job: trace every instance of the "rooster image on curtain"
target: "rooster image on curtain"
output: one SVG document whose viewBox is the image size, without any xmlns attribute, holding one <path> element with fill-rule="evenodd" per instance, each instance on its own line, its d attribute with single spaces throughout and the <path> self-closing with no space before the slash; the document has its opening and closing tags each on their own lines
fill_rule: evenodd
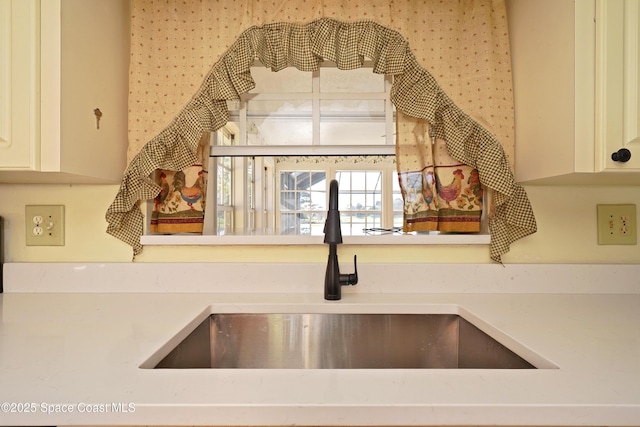
<svg viewBox="0 0 640 427">
<path fill-rule="evenodd" d="M 161 189 L 158 195 L 154 198 L 150 224 L 150 232 L 163 234 L 186 233 L 202 233 L 203 228 L 207 185 L 207 167 L 209 148 L 209 133 L 204 133 L 199 143 L 197 154 L 198 160 L 193 165 L 178 171 L 158 169 L 154 172 L 154 181 Z"/>
<path fill-rule="evenodd" d="M 397 138 L 396 151 L 399 181 L 404 201 L 404 215 L 403 228 L 404 232 L 421 231 L 434 231 L 466 233 L 480 231 L 483 200 L 483 193 L 478 171 L 472 167 L 458 162 L 449 155 L 444 140 L 429 136 L 428 123 L 424 120 L 404 116 L 402 120 L 397 120 Z"/>
</svg>

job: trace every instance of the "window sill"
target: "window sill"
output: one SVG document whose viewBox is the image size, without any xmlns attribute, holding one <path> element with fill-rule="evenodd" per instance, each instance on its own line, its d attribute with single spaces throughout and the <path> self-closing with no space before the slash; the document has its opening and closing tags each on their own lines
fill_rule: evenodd
<svg viewBox="0 0 640 427">
<path fill-rule="evenodd" d="M 141 237 L 141 244 L 146 246 L 181 245 L 213 246 L 232 245 L 308 245 L 323 244 L 323 236 L 250 235 L 242 236 L 224 236 L 182 235 L 146 235 Z M 490 241 L 490 234 L 432 235 L 414 235 L 388 234 L 375 236 L 343 236 L 343 244 L 360 245 L 481 245 L 488 245 Z"/>
</svg>

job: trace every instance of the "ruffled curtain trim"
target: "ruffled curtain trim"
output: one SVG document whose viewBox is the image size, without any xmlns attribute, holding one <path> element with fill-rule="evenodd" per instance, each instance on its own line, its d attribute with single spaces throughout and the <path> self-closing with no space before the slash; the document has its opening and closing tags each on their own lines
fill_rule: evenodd
<svg viewBox="0 0 640 427">
<path fill-rule="evenodd" d="M 451 101 L 428 71 L 420 66 L 404 38 L 397 32 L 372 21 L 343 22 L 325 17 L 305 24 L 287 23 L 272 23 L 247 29 L 211 69 L 198 92 L 165 129 L 145 145 L 129 164 L 118 192 L 106 215 L 108 233 L 132 246 L 135 256 L 142 251 L 143 216 L 139 208 L 139 201 L 153 199 L 161 189 L 149 177 L 155 169 L 182 170 L 195 162 L 198 142 L 203 132 L 217 131 L 227 123 L 229 116 L 226 100 L 236 100 L 256 86 L 249 70 L 256 59 L 275 72 L 293 66 L 303 71 L 316 71 L 323 60 L 334 61 L 340 70 L 361 68 L 366 57 L 373 62 L 373 73 L 394 75 L 391 98 L 397 109 L 410 116 L 427 120 L 435 136 L 445 140 L 448 151 L 453 158 L 478 170 L 481 183 L 493 191 L 495 208 L 489 220 L 491 237 L 490 256 L 493 261 L 501 262 L 501 256 L 509 251 L 511 243 L 536 231 L 535 217 L 524 189 L 516 183 L 502 147 L 493 135 L 463 112 Z"/>
</svg>

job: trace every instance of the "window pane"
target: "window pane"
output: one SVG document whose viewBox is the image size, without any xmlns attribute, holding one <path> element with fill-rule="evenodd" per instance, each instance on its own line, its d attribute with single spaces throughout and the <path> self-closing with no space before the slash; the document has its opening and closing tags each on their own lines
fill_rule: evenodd
<svg viewBox="0 0 640 427">
<path fill-rule="evenodd" d="M 253 100 L 247 101 L 247 111 L 250 116 L 271 115 L 273 118 L 280 117 L 288 118 L 293 117 L 298 117 L 311 118 L 311 101 L 303 99 L 301 100 Z"/>
<path fill-rule="evenodd" d="M 320 89 L 321 93 L 367 92 L 368 93 L 383 92 L 385 91 L 383 75 L 373 73 L 371 68 L 361 68 L 353 70 L 339 70 L 338 68 L 322 67 L 320 70 Z"/>
<path fill-rule="evenodd" d="M 326 210 L 326 173 L 322 171 L 281 171 L 280 176 L 280 224 L 281 234 L 304 234 L 319 235 L 323 233 Z"/>
<path fill-rule="evenodd" d="M 333 117 L 340 118 L 345 116 L 352 116 L 363 121 L 373 118 L 384 120 L 385 104 L 385 100 L 347 99 L 333 99 L 329 100 L 322 100 L 320 103 L 322 115 L 330 116 L 333 112 Z"/>
<path fill-rule="evenodd" d="M 251 74 L 257 86 L 250 92 L 255 93 L 310 93 L 312 90 L 312 73 L 298 70 L 294 67 L 289 67 L 275 73 L 266 67 L 251 67 Z"/>
<path fill-rule="evenodd" d="M 232 234 L 233 228 L 233 210 L 228 208 L 219 208 L 217 215 L 217 235 L 225 235 Z"/>
<path fill-rule="evenodd" d="M 217 204 L 223 206 L 232 206 L 232 195 L 231 191 L 233 183 L 232 180 L 232 157 L 219 157 L 217 160 Z"/>
<path fill-rule="evenodd" d="M 320 136 L 321 144 L 326 145 L 362 145 L 385 144 L 385 127 L 384 123 L 369 122 L 365 123 L 362 122 L 358 123 L 353 122 L 347 123 L 321 121 L 320 128 Z"/>
<path fill-rule="evenodd" d="M 339 182 L 339 206 L 341 214 L 341 223 L 343 234 L 352 235 L 362 235 L 366 233 L 366 229 L 381 227 L 382 199 L 382 187 L 381 183 L 382 175 L 382 171 L 338 171 L 335 176 Z"/>
<path fill-rule="evenodd" d="M 305 100 L 287 101 L 273 100 L 271 101 L 249 101 L 247 107 L 248 112 L 247 123 L 247 144 L 252 145 L 303 145 L 312 143 L 313 135 L 311 100 Z"/>
<path fill-rule="evenodd" d="M 320 105 L 320 144 L 330 145 L 385 144 L 386 125 L 385 120 L 385 100 L 321 100 Z"/>
</svg>

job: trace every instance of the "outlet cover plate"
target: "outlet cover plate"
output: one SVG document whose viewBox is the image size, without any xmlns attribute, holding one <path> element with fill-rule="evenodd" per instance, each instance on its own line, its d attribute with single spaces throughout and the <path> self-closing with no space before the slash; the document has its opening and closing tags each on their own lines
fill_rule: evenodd
<svg viewBox="0 0 640 427">
<path fill-rule="evenodd" d="M 637 245 L 637 240 L 636 209 L 636 204 L 598 204 L 597 209 L 598 239 L 598 245 Z"/>
<path fill-rule="evenodd" d="M 64 246 L 65 242 L 64 209 L 64 205 L 25 205 L 26 241 L 26 246 Z"/>
</svg>

